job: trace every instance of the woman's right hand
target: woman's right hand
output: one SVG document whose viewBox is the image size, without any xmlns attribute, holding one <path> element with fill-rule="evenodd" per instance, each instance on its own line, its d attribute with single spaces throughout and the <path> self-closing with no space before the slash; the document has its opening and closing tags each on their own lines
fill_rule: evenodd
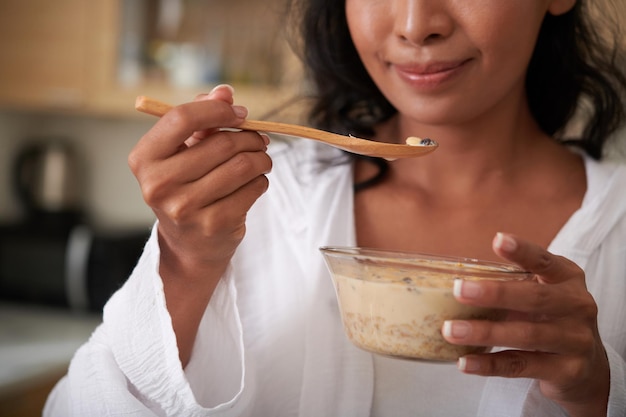
<svg viewBox="0 0 626 417">
<path fill-rule="evenodd" d="M 232 88 L 221 86 L 189 103 L 176 107 L 163 116 L 139 142 L 129 155 L 129 164 L 140 185 L 144 199 L 158 217 L 159 244 L 161 249 L 160 272 L 164 284 L 167 306 L 172 317 L 183 365 L 187 363 L 200 319 L 217 284 L 244 235 L 246 215 L 251 206 L 267 189 L 268 181 L 265 175 L 271 168 L 271 160 L 266 151 L 269 138 L 255 132 L 245 131 L 234 132 L 218 130 L 225 127 L 236 127 L 247 117 L 247 110 L 240 106 L 233 106 Z"/>
</svg>

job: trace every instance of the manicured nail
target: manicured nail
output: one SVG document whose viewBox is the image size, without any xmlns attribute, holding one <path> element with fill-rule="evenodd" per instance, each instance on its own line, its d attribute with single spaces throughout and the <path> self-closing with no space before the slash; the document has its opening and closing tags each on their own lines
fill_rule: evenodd
<svg viewBox="0 0 626 417">
<path fill-rule="evenodd" d="M 517 248 L 517 243 L 514 238 L 509 235 L 502 233 L 497 233 L 494 240 L 494 246 L 499 249 L 510 253 L 514 252 Z"/>
<path fill-rule="evenodd" d="M 458 359 L 457 363 L 457 367 L 460 371 L 469 373 L 476 372 L 480 370 L 480 362 L 472 358 L 466 357 L 462 357 Z"/>
<path fill-rule="evenodd" d="M 211 93 L 215 92 L 217 90 L 222 88 L 226 88 L 230 90 L 231 94 L 233 94 L 234 96 L 235 91 L 233 87 L 231 85 L 227 84 L 222 84 L 215 86 L 211 91 Z"/>
<path fill-rule="evenodd" d="M 468 336 L 471 332 L 471 326 L 468 322 L 462 321 L 458 321 L 446 320 L 443 325 L 442 332 L 443 336 L 447 338 L 462 339 Z"/>
<path fill-rule="evenodd" d="M 480 297 L 482 294 L 482 287 L 477 283 L 469 280 L 455 279 L 453 286 L 453 295 L 457 298 L 461 298 L 472 299 Z"/>
<path fill-rule="evenodd" d="M 232 108 L 236 116 L 240 118 L 244 118 L 247 117 L 248 113 L 248 109 L 246 107 L 238 105 L 233 105 Z"/>
</svg>

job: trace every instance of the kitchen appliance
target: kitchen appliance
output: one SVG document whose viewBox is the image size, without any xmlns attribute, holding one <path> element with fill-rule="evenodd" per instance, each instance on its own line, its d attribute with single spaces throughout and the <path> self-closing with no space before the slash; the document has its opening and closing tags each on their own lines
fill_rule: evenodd
<svg viewBox="0 0 626 417">
<path fill-rule="evenodd" d="M 78 311 L 100 311 L 107 300 L 126 280 L 135 266 L 149 236 L 150 228 L 111 232 L 96 231 L 86 225 L 80 224 L 73 227 L 65 234 L 43 230 L 26 230 L 20 226 L 0 226 L 0 300 L 63 307 Z"/>
<path fill-rule="evenodd" d="M 81 216 L 80 203 L 80 173 L 75 151 L 66 138 L 43 138 L 38 140 L 29 141 L 18 153 L 14 161 L 13 181 L 16 194 L 26 213 L 25 223 L 33 228 L 56 230 L 63 233 L 80 221 Z"/>
<path fill-rule="evenodd" d="M 12 182 L 18 198 L 24 209 L 25 215 L 18 223 L 0 225 L 0 300 L 58 306 L 80 311 L 100 311 L 108 298 L 127 278 L 137 262 L 149 233 L 149 228 L 118 231 L 98 230 L 89 225 L 81 206 L 82 180 L 86 175 L 81 171 L 78 156 L 69 139 L 45 137 L 28 141 L 17 152 L 14 161 Z"/>
</svg>

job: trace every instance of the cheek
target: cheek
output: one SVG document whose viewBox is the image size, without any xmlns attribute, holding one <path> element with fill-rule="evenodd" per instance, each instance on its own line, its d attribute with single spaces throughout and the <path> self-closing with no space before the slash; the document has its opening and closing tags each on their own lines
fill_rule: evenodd
<svg viewBox="0 0 626 417">
<path fill-rule="evenodd" d="M 485 59 L 489 65 L 497 65 L 501 67 L 506 65 L 519 67 L 519 64 L 529 61 L 545 14 L 545 8 L 541 7 L 539 1 L 525 0 L 523 4 L 518 1 L 499 2 L 497 7 L 492 7 L 487 20 L 498 23 L 490 25 L 474 25 L 475 31 L 468 31 L 474 44 L 478 45 Z"/>
<path fill-rule="evenodd" d="M 511 42 L 503 43 L 498 40 L 494 42 L 490 43 L 488 47 L 481 49 L 480 54 L 480 60 L 481 72 L 484 78 L 490 78 L 494 82 L 514 79 L 522 76 L 525 74 L 528 62 L 532 53 L 532 48 L 522 43 Z"/>
<path fill-rule="evenodd" d="M 491 8 L 463 22 L 467 25 L 461 29 L 466 34 L 468 45 L 473 45 L 478 55 L 478 69 L 475 80 L 479 87 L 497 96 L 506 93 L 512 88 L 516 88 L 524 82 L 529 62 L 533 53 L 536 41 L 545 13 L 545 9 L 539 0 L 508 0 L 503 2 L 490 2 Z M 472 23 L 483 19 L 494 23 L 488 25 Z"/>
</svg>

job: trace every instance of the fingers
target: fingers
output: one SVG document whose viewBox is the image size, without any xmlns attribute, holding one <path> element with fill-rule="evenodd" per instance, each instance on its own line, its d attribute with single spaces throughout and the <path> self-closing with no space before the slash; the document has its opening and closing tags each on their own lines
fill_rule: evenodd
<svg viewBox="0 0 626 417">
<path fill-rule="evenodd" d="M 457 365 L 460 370 L 466 373 L 488 376 L 495 375 L 508 378 L 532 378 L 547 381 L 562 380 L 566 381 L 578 379 L 583 371 L 583 362 L 567 360 L 553 354 L 541 352 L 532 352 L 516 350 L 506 350 L 486 355 L 469 355 L 460 359 Z M 561 372 L 553 372 L 558 368 Z"/>
<path fill-rule="evenodd" d="M 250 182 L 258 177 L 269 173 L 272 167 L 272 162 L 270 157 L 262 150 L 257 152 L 240 152 L 235 155 L 213 170 L 209 175 L 205 175 L 197 181 L 198 187 L 207 190 L 211 190 L 212 200 L 216 201 L 234 192 L 242 186 Z"/>
<path fill-rule="evenodd" d="M 530 378 L 539 380 L 540 389 L 542 393 L 571 412 L 571 415 L 590 416 L 606 415 L 607 405 L 610 388 L 610 368 L 600 345 L 590 357 L 605 358 L 591 362 L 588 357 L 572 355 L 568 356 L 532 351 L 508 350 L 489 354 L 469 355 L 458 360 L 457 367 L 464 373 L 487 376 L 496 376 L 508 378 Z"/>
<path fill-rule="evenodd" d="M 269 142 L 269 137 L 253 132 L 221 132 L 220 128 L 239 125 L 247 114 L 247 110 L 239 106 L 232 106 L 233 98 L 233 89 L 229 85 L 217 86 L 211 93 L 197 96 L 194 102 L 181 105 L 171 110 L 142 138 L 129 155 L 128 162 L 132 171 L 139 181 L 149 200 L 158 200 L 159 190 L 166 189 L 165 184 L 177 182 L 183 184 L 198 179 L 239 153 L 265 151 Z M 193 146 L 193 152 L 189 151 Z"/>
<path fill-rule="evenodd" d="M 234 91 L 233 87 L 227 84 L 217 85 L 209 94 L 200 94 L 195 97 L 194 101 L 213 100 L 220 100 L 233 106 L 234 100 Z M 216 131 L 216 129 L 206 129 L 204 130 L 194 132 L 192 136 L 184 143 L 189 147 L 194 145 Z M 243 112 L 245 108 L 239 106 Z"/>
<path fill-rule="evenodd" d="M 199 95 L 194 102 L 178 106 L 169 112 L 142 138 L 129 157 L 129 163 L 140 184 L 145 201 L 152 208 L 172 236 L 179 236 L 184 232 L 188 242 L 210 240 L 216 241 L 215 247 L 230 247 L 219 242 L 218 236 L 236 235 L 245 231 L 245 216 L 250 207 L 267 188 L 266 174 L 271 170 L 272 162 L 267 152 L 268 137 L 251 131 L 225 131 L 220 128 L 239 125 L 247 113 L 245 109 L 233 105 L 232 88 L 221 85 L 207 95 Z M 187 141 L 194 141 L 191 146 L 186 146 Z M 195 131 L 196 137 L 188 139 Z"/>
<path fill-rule="evenodd" d="M 515 321 L 496 322 L 473 320 L 454 320 L 446 321 L 442 329 L 442 334 L 450 343 L 473 346 L 502 346 L 531 351 L 541 351 L 551 353 L 570 354 L 579 355 L 589 351 L 595 343 L 595 335 L 592 329 L 574 320 L 563 319 L 547 322 Z"/>
<path fill-rule="evenodd" d="M 203 217 L 206 222 L 203 226 L 206 234 L 221 237 L 221 230 L 231 230 L 233 224 L 244 224 L 245 220 L 246 214 L 259 197 L 268 189 L 269 183 L 267 177 L 263 175 L 255 178 L 210 206 L 207 206 L 207 211 L 209 215 Z M 244 236 L 235 236 L 237 240 Z"/>
<path fill-rule="evenodd" d="M 248 114 L 244 107 L 232 106 L 224 102 L 215 100 L 203 100 L 177 106 L 161 118 L 154 127 L 141 141 L 150 142 L 150 152 L 146 152 L 146 156 L 152 159 L 163 159 L 175 154 L 186 140 L 196 132 L 227 127 L 234 127 L 240 124 Z"/>
<path fill-rule="evenodd" d="M 576 315 L 583 313 L 591 316 L 595 313 L 593 300 L 583 285 L 579 285 L 578 281 L 564 285 L 545 285 L 534 280 L 513 282 L 505 282 L 484 280 L 480 282 L 468 280 L 456 280 L 454 286 L 454 295 L 462 303 L 476 306 L 496 308 L 516 312 L 525 313 L 529 319 L 537 321 L 547 318 L 560 317 L 569 314 L 571 310 L 576 310 Z M 576 276 L 571 278 L 576 281 Z"/>
<path fill-rule="evenodd" d="M 515 349 L 500 352 L 465 356 L 459 360 L 458 367 L 462 372 L 480 375 L 516 378 L 524 377 L 538 379 L 551 398 L 560 398 L 567 402 L 586 402 L 589 395 L 588 386 L 595 380 L 601 388 L 597 390 L 601 396 L 605 394 L 608 367 L 603 345 L 597 327 L 598 308 L 593 298 L 586 288 L 584 272 L 574 263 L 562 257 L 554 255 L 542 248 L 511 235 L 499 233 L 493 240 L 493 251 L 503 258 L 534 274 L 535 279 L 515 282 L 493 281 L 455 281 L 454 294 L 460 303 L 505 310 L 507 314 L 503 321 L 495 322 L 483 320 L 450 320 L 445 322 L 442 328 L 442 334 L 447 341 L 454 344 L 474 346 L 498 346 Z"/>
<path fill-rule="evenodd" d="M 220 132 L 192 147 L 164 161 L 157 163 L 147 164 L 136 172 L 146 203 L 152 207 L 161 207 L 171 218 L 178 219 L 184 217 L 186 212 L 198 210 L 234 192 L 256 178 L 268 173 L 273 165 L 271 159 L 265 151 L 267 146 L 262 137 L 254 132 Z"/>
<path fill-rule="evenodd" d="M 156 166 L 161 175 L 153 177 L 157 179 L 175 175 L 178 180 L 183 183 L 194 181 L 204 176 L 237 155 L 248 153 L 265 152 L 269 141 L 268 137 L 252 132 L 247 131 L 243 132 L 223 132 L 215 133 L 200 141 L 192 147 L 179 152 Z M 268 173 L 263 168 L 259 173 Z"/>
<path fill-rule="evenodd" d="M 243 152 L 237 153 L 220 165 L 197 178 L 178 186 L 166 184 L 155 187 L 144 186 L 144 196 L 149 205 L 153 207 L 158 206 L 165 207 L 169 217 L 178 222 L 187 217 L 187 213 L 200 210 L 234 193 L 260 177 L 267 181 L 264 175 L 271 171 L 272 163 L 271 158 L 264 152 Z M 248 199 L 244 199 L 245 212 L 249 207 L 247 203 Z M 266 187 L 261 187 L 262 189 L 258 196 L 265 191 Z M 171 198 L 174 194 L 175 198 Z"/>
<path fill-rule="evenodd" d="M 212 247 L 211 251 L 203 251 L 203 256 L 209 256 L 219 258 L 225 255 L 231 255 L 231 251 L 243 237 L 245 230 L 245 220 L 248 211 L 257 200 L 268 188 L 269 182 L 265 175 L 256 177 L 222 198 L 213 202 L 200 201 L 192 196 L 198 196 L 198 193 L 188 192 L 181 193 L 176 199 L 171 200 L 170 204 L 163 204 L 159 214 L 165 216 L 169 223 L 183 229 L 188 226 L 193 226 L 188 232 L 202 237 L 204 247 Z M 228 253 L 220 253 L 224 250 Z"/>
<path fill-rule="evenodd" d="M 518 265 L 524 269 L 538 275 L 541 279 L 547 283 L 559 283 L 573 278 L 571 277 L 580 277 L 582 272 L 579 267 L 569 260 L 560 256 L 554 255 L 537 245 L 522 240 L 512 235 L 501 233 L 497 233 L 493 240 L 492 246 L 495 253 L 501 257 Z"/>
<path fill-rule="evenodd" d="M 206 94 L 200 94 L 196 97 L 194 101 L 197 101 L 210 99 L 219 100 L 223 101 L 231 105 L 234 103 L 234 88 L 227 84 L 222 84 L 215 87 L 210 93 Z"/>
<path fill-rule="evenodd" d="M 503 309 L 512 312 L 524 313 L 524 319 L 531 321 L 538 321 L 570 316 L 583 317 L 589 320 L 597 316 L 597 306 L 586 288 L 584 272 L 574 263 L 562 257 L 554 255 L 540 247 L 510 235 L 498 234 L 494 239 L 493 247 L 497 254 L 510 261 L 535 274 L 535 280 L 504 282 L 486 280 L 480 281 L 456 281 L 454 288 L 455 297 L 464 304 Z"/>
<path fill-rule="evenodd" d="M 177 153 L 189 138 L 196 134 L 198 139 L 205 136 L 207 132 L 212 132 L 219 128 L 236 127 L 244 120 L 248 113 L 246 107 L 231 105 L 232 96 L 228 96 L 229 89 L 222 87 L 201 99 L 175 107 L 163 116 L 147 134 L 142 138 L 133 151 L 129 160 L 132 167 L 134 158 L 138 155 L 149 160 L 165 159 Z M 224 101 L 214 97 L 221 97 Z"/>
</svg>

